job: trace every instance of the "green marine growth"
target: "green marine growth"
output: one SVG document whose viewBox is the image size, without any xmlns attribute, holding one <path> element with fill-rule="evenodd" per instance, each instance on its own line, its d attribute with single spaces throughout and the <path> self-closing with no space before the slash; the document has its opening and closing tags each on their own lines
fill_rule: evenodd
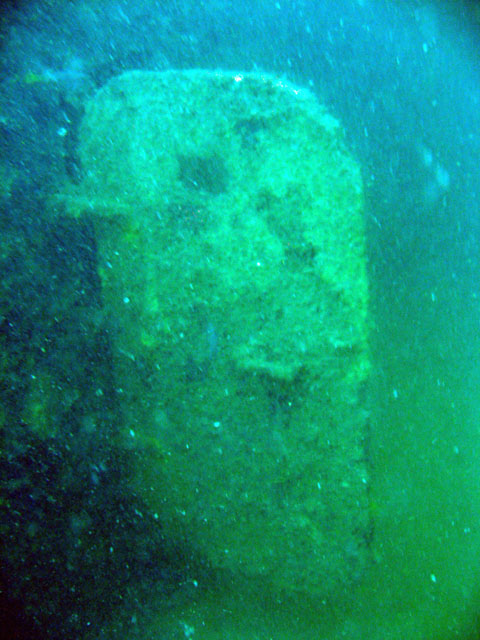
<svg viewBox="0 0 480 640">
<path fill-rule="evenodd" d="M 72 215 L 94 219 L 105 314 L 111 318 L 114 374 L 125 419 L 125 445 L 142 453 L 134 483 L 161 521 L 166 535 L 188 541 L 214 566 L 268 581 L 274 588 L 328 595 L 358 578 L 369 559 L 368 476 L 363 445 L 367 420 L 362 391 L 369 372 L 366 268 L 365 263 L 362 184 L 358 165 L 346 151 L 340 126 L 310 93 L 267 75 L 190 70 L 161 72 L 129 72 L 113 79 L 89 103 L 80 133 L 80 154 L 85 176 L 79 188 L 62 197 Z"/>
</svg>

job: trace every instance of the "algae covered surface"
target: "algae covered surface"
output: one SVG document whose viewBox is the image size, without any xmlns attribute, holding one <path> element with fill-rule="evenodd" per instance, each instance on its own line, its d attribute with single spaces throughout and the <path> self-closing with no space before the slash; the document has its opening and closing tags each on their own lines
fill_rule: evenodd
<svg viewBox="0 0 480 640">
<path fill-rule="evenodd" d="M 109 81 L 88 104 L 79 135 L 79 151 L 84 177 L 80 184 L 60 197 L 71 216 L 91 220 L 95 231 L 104 315 L 109 321 L 117 398 L 125 419 L 120 438 L 121 446 L 136 452 L 138 463 L 131 483 L 161 522 L 165 535 L 188 542 L 211 566 L 266 580 L 274 589 L 328 595 L 357 580 L 369 562 L 370 523 L 366 445 L 368 439 L 364 387 L 369 372 L 368 335 L 368 292 L 364 249 L 363 194 L 359 168 L 345 147 L 341 126 L 307 91 L 265 74 L 173 69 L 165 72 L 128 72 Z"/>
</svg>

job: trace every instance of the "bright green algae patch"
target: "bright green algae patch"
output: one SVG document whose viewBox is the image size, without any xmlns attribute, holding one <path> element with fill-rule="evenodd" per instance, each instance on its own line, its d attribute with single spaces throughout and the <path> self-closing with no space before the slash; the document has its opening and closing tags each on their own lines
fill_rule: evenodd
<svg viewBox="0 0 480 640">
<path fill-rule="evenodd" d="M 89 104 L 80 133 L 80 152 L 85 178 L 77 190 L 63 197 L 71 214 L 94 219 L 105 310 L 112 327 L 114 376 L 125 419 L 125 446 L 137 448 L 139 462 L 134 484 L 160 519 L 166 535 L 185 540 L 214 566 L 265 579 L 275 588 L 329 594 L 358 578 L 369 559 L 368 475 L 365 462 L 366 417 L 362 391 L 369 369 L 367 341 L 367 283 L 365 266 L 362 185 L 358 166 L 346 150 L 340 126 L 310 94 L 267 75 L 195 71 L 129 72 L 111 80 Z"/>
</svg>

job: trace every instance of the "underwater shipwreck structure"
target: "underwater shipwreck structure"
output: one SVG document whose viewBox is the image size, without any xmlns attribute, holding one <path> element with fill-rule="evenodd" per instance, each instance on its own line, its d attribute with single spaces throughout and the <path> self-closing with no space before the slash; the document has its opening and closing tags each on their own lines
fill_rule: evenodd
<svg viewBox="0 0 480 640">
<path fill-rule="evenodd" d="M 364 388 L 369 375 L 368 306 L 362 183 L 359 167 L 347 150 L 339 123 L 307 92 L 269 75 L 199 70 L 127 73 L 110 80 L 88 104 L 78 137 L 83 180 L 56 196 L 54 206 L 93 223 L 102 296 L 101 311 L 109 328 L 116 399 L 123 417 L 116 445 L 136 453 L 131 485 L 158 518 L 166 536 L 188 542 L 212 567 L 267 581 L 273 589 L 329 595 L 358 579 L 369 560 L 369 480 L 366 456 L 367 418 Z"/>
</svg>

